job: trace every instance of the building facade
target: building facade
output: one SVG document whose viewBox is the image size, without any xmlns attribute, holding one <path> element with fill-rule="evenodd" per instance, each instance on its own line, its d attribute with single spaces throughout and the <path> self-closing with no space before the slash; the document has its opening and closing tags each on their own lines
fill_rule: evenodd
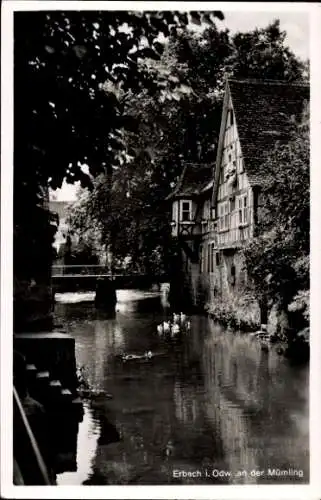
<svg viewBox="0 0 321 500">
<path fill-rule="evenodd" d="M 223 105 L 220 132 L 215 165 L 209 166 L 189 164 L 185 166 L 182 176 L 175 189 L 169 197 L 172 203 L 172 235 L 180 244 L 182 252 L 182 263 L 189 280 L 193 302 L 211 303 L 216 300 L 226 301 L 235 299 L 244 293 L 248 281 L 245 263 L 241 250 L 245 243 L 254 237 L 260 210 L 260 191 L 266 180 L 263 160 L 274 148 L 278 142 L 284 143 L 288 140 L 291 123 L 300 121 L 309 100 L 309 87 L 305 85 L 275 82 L 227 80 Z"/>
<path fill-rule="evenodd" d="M 70 228 L 67 222 L 68 214 L 68 210 L 72 203 L 72 202 L 65 201 L 49 200 L 49 207 L 50 211 L 58 216 L 59 222 L 56 234 L 55 233 L 54 247 L 59 255 L 61 248 L 66 245 L 67 237 L 70 233 Z"/>
</svg>

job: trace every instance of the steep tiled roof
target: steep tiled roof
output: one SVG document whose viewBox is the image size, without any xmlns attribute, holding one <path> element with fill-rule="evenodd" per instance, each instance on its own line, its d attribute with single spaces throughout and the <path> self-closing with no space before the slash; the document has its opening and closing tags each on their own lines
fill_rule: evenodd
<svg viewBox="0 0 321 500">
<path fill-rule="evenodd" d="M 182 174 L 176 186 L 173 191 L 168 197 L 167 199 L 171 199 L 175 197 L 191 197 L 199 195 L 204 189 L 206 189 L 213 178 L 214 165 L 204 164 L 189 163 L 185 163 L 184 169 Z"/>
<path fill-rule="evenodd" d="M 263 157 L 271 151 L 278 141 L 286 143 L 289 138 L 289 120 L 294 119 L 298 121 L 301 119 L 304 106 L 309 100 L 309 85 L 268 81 L 232 80 L 228 81 L 231 94 L 245 168 L 251 184 L 260 184 L 265 173 L 259 170 Z"/>
</svg>

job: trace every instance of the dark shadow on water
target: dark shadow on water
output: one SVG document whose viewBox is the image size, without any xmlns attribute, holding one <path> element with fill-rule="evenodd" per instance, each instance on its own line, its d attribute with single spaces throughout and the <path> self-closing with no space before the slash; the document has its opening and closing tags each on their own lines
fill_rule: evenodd
<svg viewBox="0 0 321 500">
<path fill-rule="evenodd" d="M 51 449 L 56 457 L 56 462 L 54 467 L 57 474 L 60 474 L 64 472 L 75 472 L 77 469 L 77 441 L 79 429 L 79 423 L 76 418 L 66 415 L 57 415 L 53 414 L 51 417 L 52 421 L 50 425 L 51 433 Z"/>
<path fill-rule="evenodd" d="M 116 443 L 120 441 L 121 437 L 116 427 L 108 418 L 105 414 L 103 408 L 99 409 L 95 408 L 96 409 L 92 409 L 92 414 L 95 421 L 99 422 L 100 431 L 100 435 L 97 442 L 98 446 L 103 446 L 108 445 L 112 443 Z"/>
<path fill-rule="evenodd" d="M 134 305 L 137 313 L 160 313 L 163 309 L 160 300 L 159 296 L 155 296 L 157 297 L 151 297 L 144 300 L 137 301 Z"/>
<path fill-rule="evenodd" d="M 110 311 L 106 311 L 102 309 L 96 309 L 95 319 L 100 320 L 116 319 L 116 310 Z"/>
</svg>

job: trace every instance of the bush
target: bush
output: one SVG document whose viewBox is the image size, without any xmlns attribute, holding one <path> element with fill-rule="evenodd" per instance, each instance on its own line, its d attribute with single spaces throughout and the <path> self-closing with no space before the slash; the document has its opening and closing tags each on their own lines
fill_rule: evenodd
<svg viewBox="0 0 321 500">
<path fill-rule="evenodd" d="M 248 294 L 241 295 L 243 296 L 227 298 L 223 301 L 220 299 L 215 299 L 210 304 L 208 303 L 205 307 L 206 311 L 215 319 L 227 327 L 234 329 L 238 329 L 242 331 L 254 331 L 258 329 L 260 325 L 260 313 L 258 305 L 253 297 Z"/>
<path fill-rule="evenodd" d="M 310 317 L 310 295 L 309 290 L 302 290 L 297 293 L 297 294 L 293 299 L 293 301 L 289 304 L 288 309 L 291 312 L 298 312 L 302 313 L 303 316 L 306 321 L 309 321 Z"/>
</svg>

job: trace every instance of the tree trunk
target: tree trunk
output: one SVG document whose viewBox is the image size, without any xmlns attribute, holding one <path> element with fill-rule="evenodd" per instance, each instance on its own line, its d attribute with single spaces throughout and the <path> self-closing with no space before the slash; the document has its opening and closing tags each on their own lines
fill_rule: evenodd
<svg viewBox="0 0 321 500">
<path fill-rule="evenodd" d="M 260 315 L 260 320 L 261 324 L 265 324 L 265 326 L 268 322 L 268 313 L 269 311 L 267 301 L 265 297 L 261 297 L 263 298 L 259 299 Z"/>
<path fill-rule="evenodd" d="M 112 246 L 110 243 L 106 245 L 106 265 L 108 269 L 108 270 L 112 275 L 114 267 L 113 262 L 113 257 Z"/>
<path fill-rule="evenodd" d="M 292 335 L 291 334 L 289 323 L 289 317 L 287 308 L 287 304 L 283 302 L 280 302 L 277 307 L 277 330 L 281 335 L 285 337 L 289 340 Z"/>
<path fill-rule="evenodd" d="M 51 268 L 53 256 L 53 251 L 52 247 L 53 237 L 50 226 L 50 221 L 46 198 L 44 195 L 41 204 L 40 198 L 35 196 L 39 191 L 39 186 L 28 185 L 26 189 L 18 179 L 15 184 L 14 215 L 14 224 L 15 228 L 14 235 L 14 293 L 13 314 L 14 332 L 52 330 L 52 322 L 53 300 L 51 282 Z"/>
</svg>

